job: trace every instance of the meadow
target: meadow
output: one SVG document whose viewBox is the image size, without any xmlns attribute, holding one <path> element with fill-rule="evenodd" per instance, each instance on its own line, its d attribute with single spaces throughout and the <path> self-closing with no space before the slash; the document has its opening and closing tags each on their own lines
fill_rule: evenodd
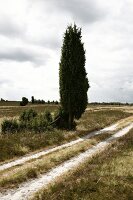
<svg viewBox="0 0 133 200">
<path fill-rule="evenodd" d="M 100 129 L 113 123 L 123 118 L 127 117 L 131 115 L 131 113 L 125 112 L 120 109 L 119 110 L 106 109 L 102 109 L 88 108 L 80 120 L 76 121 L 77 125 L 77 126 L 76 130 L 72 131 L 54 129 L 40 133 L 34 133 L 30 131 L 20 133 L 8 134 L 0 134 L 0 162 L 5 162 L 3 161 L 14 159 L 20 156 L 36 151 L 59 145 L 75 139 L 88 133 L 96 130 L 100 130 Z M 3 119 L 8 118 L 8 119 L 12 117 L 16 119 L 19 115 L 21 113 L 25 110 L 32 108 L 39 113 L 43 112 L 47 110 L 51 111 L 53 113 L 57 110 L 58 106 L 56 105 L 39 105 L 33 106 L 29 105 L 29 106 L 22 107 L 18 106 L 6 107 L 0 107 L 1 123 Z"/>
<path fill-rule="evenodd" d="M 133 106 L 95 106 L 88 106 L 86 110 L 80 119 L 81 120 L 76 120 L 76 129 L 70 131 L 59 129 L 53 127 L 52 129 L 40 132 L 30 131 L 29 130 L 15 133 L 0 133 L 0 166 L 20 158 L 26 155 L 32 156 L 36 153 L 57 147 L 79 139 L 89 135 L 90 133 L 98 131 L 113 124 L 117 123 L 117 127 L 113 130 L 105 130 L 104 134 L 96 135 L 89 139 L 85 139 L 74 145 L 59 149 L 50 153 L 41 156 L 11 167 L 0 172 L 0 191 L 2 192 L 12 189 L 17 189 L 21 184 L 26 183 L 31 180 L 37 179 L 42 175 L 48 172 L 59 165 L 85 152 L 92 147 L 132 123 L 133 123 Z M 101 200 L 106 199 L 119 199 L 123 200 L 132 199 L 132 182 L 133 178 L 132 167 L 133 162 L 132 158 L 133 136 L 133 128 L 129 134 L 118 140 L 110 146 L 102 153 L 100 153 L 89 159 L 84 163 L 56 180 L 47 187 L 32 195 L 32 200 L 43 200 L 47 199 L 54 200 L 66 199 L 75 200 L 81 199 L 85 200 L 90 199 L 94 200 L 97 199 Z M 43 113 L 49 110 L 52 115 L 58 110 L 59 105 L 49 105 L 30 105 L 23 107 L 14 105 L 6 106 L 0 106 L 1 124 L 4 119 L 18 119 L 20 115 L 26 110 L 33 109 L 39 114 Z"/>
<path fill-rule="evenodd" d="M 78 168 L 70 172 L 64 177 L 60 177 L 57 181 L 50 185 L 46 188 L 41 190 L 35 194 L 32 200 L 48 200 L 46 199 L 55 200 L 96 200 L 103 200 L 107 199 L 116 200 L 116 199 L 121 200 L 133 200 L 133 167 L 132 169 L 133 163 L 133 128 L 129 134 L 124 137 L 120 139 L 115 143 L 110 146 L 104 153 L 99 154 L 78 167 Z"/>
</svg>

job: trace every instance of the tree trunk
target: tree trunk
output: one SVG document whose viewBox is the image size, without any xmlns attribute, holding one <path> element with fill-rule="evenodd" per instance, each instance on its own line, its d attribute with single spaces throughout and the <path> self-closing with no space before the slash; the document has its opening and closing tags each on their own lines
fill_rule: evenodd
<svg viewBox="0 0 133 200">
<path fill-rule="evenodd" d="M 68 120 L 69 130 L 73 129 L 72 128 L 72 115 L 70 110 L 69 112 L 69 118 Z"/>
<path fill-rule="evenodd" d="M 68 125 L 70 131 L 72 129 L 73 117 L 71 109 L 71 104 L 70 95 L 69 98 L 69 112 Z"/>
</svg>

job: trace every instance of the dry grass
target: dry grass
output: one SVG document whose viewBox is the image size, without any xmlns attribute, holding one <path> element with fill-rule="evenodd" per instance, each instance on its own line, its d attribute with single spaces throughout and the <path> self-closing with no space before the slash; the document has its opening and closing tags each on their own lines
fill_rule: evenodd
<svg viewBox="0 0 133 200">
<path fill-rule="evenodd" d="M 94 130 L 94 126 L 96 131 L 97 130 L 98 130 L 105 127 L 105 123 L 107 127 L 110 124 L 115 122 L 126 117 L 132 116 L 132 114 L 124 112 L 120 110 L 100 110 L 98 111 L 86 111 L 83 115 L 81 119 L 77 122 L 77 129 L 80 133 L 82 135 L 86 134 L 86 132 L 90 132 Z"/>
<path fill-rule="evenodd" d="M 117 126 L 118 130 L 120 128 L 122 128 L 129 125 L 131 123 L 133 123 L 133 115 L 130 116 L 125 119 L 120 120 L 119 125 Z"/>
<path fill-rule="evenodd" d="M 133 113 L 133 106 L 128 106 L 122 105 L 118 106 L 114 105 L 115 106 L 111 105 L 89 105 L 87 108 L 88 111 L 93 111 L 97 112 L 95 111 L 106 110 L 120 110 L 124 112 Z"/>
<path fill-rule="evenodd" d="M 84 152 L 92 146 L 101 141 L 109 137 L 109 133 L 105 134 L 105 133 L 102 135 L 98 135 L 94 137 L 91 139 L 86 139 L 82 142 L 74 145 L 71 147 L 66 148 L 44 156 L 42 156 L 37 159 L 32 159 L 32 160 L 27 162 L 23 165 L 16 166 L 4 171 L 0 172 L 0 178 L 1 176 L 0 183 L 0 189 L 5 188 L 9 188 L 19 186 L 17 185 L 25 181 L 30 178 L 35 178 L 39 176 L 41 174 L 46 172 L 57 165 L 58 165 L 67 160 L 81 153 L 82 152 Z"/>
<path fill-rule="evenodd" d="M 28 153 L 30 153 L 34 151 L 43 150 L 46 148 L 55 146 L 68 142 L 77 138 L 80 136 L 87 134 L 92 131 L 101 129 L 102 128 L 110 124 L 115 122 L 120 119 L 130 116 L 132 114 L 121 112 L 123 111 L 116 111 L 110 110 L 112 111 L 108 111 L 104 110 L 106 111 L 102 111 L 92 112 L 86 111 L 82 117 L 77 123 L 78 124 L 77 129 L 77 131 L 72 131 L 54 130 L 36 134 L 37 133 L 29 133 L 31 132 L 25 133 L 21 133 L 0 135 L 0 162 L 10 161 L 8 160 L 13 159 L 22 156 Z"/>
<path fill-rule="evenodd" d="M 7 106 L 19 106 L 20 105 L 20 101 L 0 101 L 0 107 Z"/>
<path fill-rule="evenodd" d="M 48 111 L 53 112 L 57 110 L 59 106 L 60 105 L 51 105 L 53 104 L 47 105 L 49 104 L 41 105 L 33 105 L 27 104 L 29 105 L 22 107 L 24 106 L 0 106 L 0 118 L 5 117 L 12 117 L 19 116 L 23 111 L 28 109 L 32 109 L 40 113 L 41 112 L 45 112 L 46 110 L 50 110 Z"/>
<path fill-rule="evenodd" d="M 60 178 L 55 182 L 49 185 L 48 188 L 43 189 L 36 193 L 32 199 L 33 200 L 48 200 L 46 199 L 53 200 L 94 200 L 106 200 L 104 199 L 111 200 L 133 200 L 133 128 L 129 133 L 129 134 L 120 139 L 109 147 L 107 151 L 90 159 L 84 164 L 68 174 Z"/>
</svg>

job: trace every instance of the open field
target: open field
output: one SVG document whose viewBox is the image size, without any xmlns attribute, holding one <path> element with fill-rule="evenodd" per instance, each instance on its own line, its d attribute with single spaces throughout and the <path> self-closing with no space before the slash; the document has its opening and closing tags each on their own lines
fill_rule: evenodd
<svg viewBox="0 0 133 200">
<path fill-rule="evenodd" d="M 29 109 L 33 109 L 38 112 L 43 112 L 47 110 L 51 111 L 49 112 L 53 112 L 60 106 L 56 105 L 54 105 L 50 104 L 52 105 L 47 104 L 43 105 L 32 105 L 28 104 L 27 106 L 17 106 L 19 105 L 13 106 L 0 106 L 0 118 L 7 117 L 14 117 L 18 116 L 25 110 Z"/>
<path fill-rule="evenodd" d="M 45 189 L 43 189 L 36 194 L 31 200 L 48 200 L 46 199 L 53 200 L 83 200 L 103 200 L 107 199 L 116 200 L 116 199 L 121 200 L 133 200 L 133 167 L 132 169 L 133 163 L 133 128 L 129 134 L 120 139 L 109 147 L 105 152 L 90 159 L 84 164 L 80 165 L 79 167 L 74 170 L 69 172 L 67 175 L 60 177 L 57 181 L 50 185 Z"/>
<path fill-rule="evenodd" d="M 23 111 L 28 109 L 31 108 L 37 111 L 38 112 L 43 112 L 48 109 L 49 111 L 53 112 L 61 105 L 49 104 L 34 104 L 34 105 L 30 103 L 26 106 L 23 106 L 25 107 L 18 105 L 21 103 L 19 102 L 14 101 L 10 102 L 0 102 L 0 118 L 5 117 L 12 117 L 20 115 Z M 112 105 L 114 106 L 110 105 L 111 106 L 107 105 L 88 105 L 87 109 L 86 110 L 95 112 L 93 111 L 106 110 L 121 110 L 121 111 L 133 113 L 133 106 L 129 106 L 121 105 L 120 106 Z"/>
<path fill-rule="evenodd" d="M 81 119 L 76 121 L 77 125 L 76 130 L 71 131 L 54 129 L 42 133 L 28 132 L 9 134 L 0 134 L 0 167 L 5 165 L 12 161 L 16 162 L 19 159 L 23 159 L 25 155 L 31 159 L 26 160 L 15 165 L 9 165 L 9 167 L 4 169 L 0 168 L 0 199 L 5 200 L 28 199 L 29 192 L 33 193 L 40 189 L 42 191 L 32 196 L 34 200 L 48 199 L 70 199 L 74 200 L 81 199 L 93 199 L 91 196 L 94 191 L 94 200 L 98 199 L 99 191 L 103 189 L 105 183 L 105 195 L 108 193 L 108 187 L 112 186 L 109 191 L 114 189 L 111 183 L 119 186 L 118 179 L 113 173 L 113 181 L 110 183 L 108 179 L 112 175 L 113 171 L 109 174 L 112 168 L 108 166 L 116 166 L 120 169 L 119 157 L 122 150 L 121 145 L 125 146 L 128 157 L 122 164 L 122 166 L 129 162 L 125 169 L 125 170 L 129 171 L 128 178 L 132 172 L 130 170 L 132 162 L 131 158 L 132 153 L 128 151 L 128 147 L 127 142 L 130 136 L 131 141 L 129 144 L 131 149 L 131 143 L 133 140 L 131 131 L 129 135 L 124 137 L 125 139 L 121 139 L 110 147 L 104 151 L 104 147 L 101 151 L 105 152 L 99 154 L 99 151 L 109 138 L 116 139 L 113 135 L 118 135 L 121 130 L 129 131 L 124 127 L 132 127 L 133 121 L 132 107 L 122 107 L 116 108 L 112 107 L 108 108 L 106 106 L 103 108 L 91 107 L 87 108 Z M 56 181 L 52 186 L 51 184 L 46 188 L 42 189 L 43 185 L 41 178 L 41 176 L 45 183 L 45 179 L 52 181 L 52 177 L 58 168 L 58 167 L 65 171 L 70 167 L 63 168 L 69 164 L 73 166 L 70 171 L 63 175 L 59 172 L 60 176 L 55 179 Z M 38 113 L 43 112 L 47 109 L 54 113 L 58 108 L 49 104 L 49 107 L 39 105 L 34 107 Z M 6 118 L 18 117 L 18 113 L 23 112 L 17 107 L 15 106 L 10 108 L 12 115 L 5 116 L 1 119 Z M 89 151 L 94 153 L 94 158 L 92 157 L 84 164 L 80 166 L 79 158 L 81 158 L 81 164 L 82 162 L 82 156 L 89 154 Z M 116 163 L 113 156 L 118 154 L 118 158 Z M 131 189 L 130 179 L 127 184 Z M 102 185 L 98 186 L 102 179 L 103 180 Z M 119 187 L 123 190 L 122 185 L 123 181 Z M 120 199 L 124 200 L 128 199 L 127 196 L 123 196 L 127 198 Z M 74 162 L 78 164 L 74 168 Z M 109 196 L 109 200 L 115 197 Z M 87 176 L 84 175 L 90 172 L 92 172 Z M 106 195 L 103 199 L 108 199 Z M 27 109 L 31 106 L 28 106 L 24 109 Z M 111 164 L 112 160 L 113 159 L 114 164 Z M 35 157 L 38 153 L 39 157 Z M 102 130 L 100 130 L 105 127 L 108 127 Z M 91 169 L 93 165 L 94 170 Z M 4 109 L 1 106 L 0 109 Z M 95 155 L 98 151 L 98 155 Z M 73 182 L 75 179 L 75 185 Z M 78 187 L 76 188 L 76 183 Z M 90 186 L 92 190 L 91 192 Z M 68 191 L 70 195 L 69 197 Z M 132 181 L 132 174 L 131 179 Z"/>
<path fill-rule="evenodd" d="M 67 131 L 52 129 L 54 130 L 43 132 L 45 133 L 39 133 L 37 134 L 32 132 L 28 132 L 19 134 L 18 133 L 14 134 L 10 134 L 0 135 L 0 162 L 2 162 L 10 159 L 14 159 L 17 157 L 22 156 L 28 153 L 30 153 L 34 151 L 41 150 L 45 148 L 56 146 L 61 144 L 64 143 L 68 142 L 88 133 L 93 131 L 98 130 L 121 119 L 127 117 L 131 116 L 131 114 L 126 112 L 110 110 L 105 110 L 103 111 L 101 110 L 96 112 L 88 111 L 85 112 L 82 117 L 78 122 L 77 120 L 77 131 Z M 53 111 L 56 108 L 50 106 L 50 107 Z M 12 107 L 12 112 L 14 112 L 13 108 Z M 40 110 L 40 105 L 39 108 Z"/>
<path fill-rule="evenodd" d="M 9 188 L 16 187 L 22 182 L 27 181 L 25 180 L 32 178 L 36 178 L 40 176 L 38 175 L 45 173 L 54 167 L 79 154 L 84 152 L 91 147 L 101 141 L 109 137 L 109 133 L 106 134 L 104 134 L 95 136 L 91 139 L 85 139 L 84 141 L 66 148 L 56 151 L 47 155 L 41 156 L 37 159 L 32 159 L 28 162 L 24 163 L 22 166 L 20 165 L 13 167 L 12 167 L 7 170 L 0 172 L 0 178 L 1 176 L 0 183 L 0 189 L 5 188 Z M 15 176 L 14 174 L 15 172 Z"/>
<path fill-rule="evenodd" d="M 114 106 L 110 105 L 111 106 L 107 105 L 102 106 L 104 105 L 95 105 L 97 106 L 90 105 L 92 106 L 88 106 L 87 109 L 87 110 L 92 111 L 107 110 L 120 110 L 126 112 L 133 113 L 133 106 L 127 106 L 125 105 L 123 106 L 119 105 L 121 106 L 112 105 Z"/>
<path fill-rule="evenodd" d="M 91 156 L 96 156 L 97 152 L 100 157 L 102 152 L 106 149 L 106 153 L 107 151 L 107 147 L 110 146 L 113 141 L 114 141 L 118 138 L 128 133 L 129 130 L 133 127 L 133 123 L 127 127 L 119 131 L 115 131 L 114 133 L 109 133 L 100 135 L 100 137 L 98 136 L 101 141 L 102 142 L 96 141 L 96 143 L 95 144 L 93 140 L 89 141 L 81 142 L 81 144 L 77 146 L 77 144 L 74 148 L 66 149 L 62 150 L 55 155 L 53 154 L 47 156 L 49 157 L 53 156 L 53 160 L 46 159 L 47 161 L 43 160 L 43 158 L 40 158 L 40 161 L 35 160 L 34 164 L 36 165 L 37 164 L 36 168 L 31 168 L 31 170 L 28 174 L 32 173 L 30 174 L 35 178 L 27 180 L 27 178 L 25 183 L 19 185 L 19 187 L 15 189 L 11 189 L 7 188 L 6 193 L 2 190 L 0 196 L 1 200 L 11 200 L 21 199 L 19 200 L 30 199 L 27 197 L 33 196 L 33 193 L 43 187 L 44 185 L 47 186 L 54 180 L 62 180 L 66 177 L 66 173 L 69 174 L 72 170 L 77 169 L 77 168 L 81 162 L 83 166 L 83 164 L 87 158 L 91 158 L 92 161 L 93 157 Z M 61 161 L 63 157 L 68 157 L 64 160 L 68 160 L 59 165 L 56 166 L 58 167 L 54 167 L 51 171 L 38 177 L 38 173 L 34 173 L 34 170 L 38 168 L 42 170 L 43 166 L 46 172 L 46 170 L 47 166 L 47 164 L 51 164 L 55 161 L 57 164 Z M 7 178 L 7 182 L 6 183 L 5 179 L 3 183 L 7 184 L 8 182 L 12 183 L 10 179 L 10 172 L 5 172 L 7 174 L 5 178 Z M 75 157 L 70 159 L 70 157 L 76 155 L 78 150 L 79 152 L 81 147 L 82 153 Z M 17 175 L 17 170 L 14 170 L 14 172 L 12 170 L 11 173 L 14 173 L 13 180 L 15 180 L 15 178 L 18 174 Z M 43 193 L 44 192 L 39 192 L 39 199 L 45 199 L 42 197 Z M 48 198 L 52 199 L 53 195 L 49 194 L 52 195 Z M 62 174 L 63 178 L 59 178 Z M 21 180 L 22 176 L 19 176 L 21 178 L 17 180 Z M 93 148 L 90 146 L 94 144 Z M 33 161 L 32 161 L 28 164 L 30 165 Z M 58 199 L 58 197 L 57 197 L 53 199 Z M 87 148 L 89 150 L 84 150 Z M 21 167 L 18 166 L 20 170 Z M 24 174 L 25 170 L 23 170 Z M 37 198 L 38 194 L 35 198 Z M 46 169 L 44 166 L 46 166 Z M 58 194 L 60 193 L 59 191 Z"/>
<path fill-rule="evenodd" d="M 20 105 L 20 101 L 0 101 L 0 107 L 3 106 L 9 107 L 10 106 L 19 106 Z"/>
</svg>

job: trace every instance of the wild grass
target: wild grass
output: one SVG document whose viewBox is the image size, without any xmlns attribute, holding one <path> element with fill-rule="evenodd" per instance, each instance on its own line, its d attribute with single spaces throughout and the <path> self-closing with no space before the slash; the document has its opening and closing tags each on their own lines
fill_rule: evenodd
<svg viewBox="0 0 133 200">
<path fill-rule="evenodd" d="M 48 200 L 46 199 L 53 200 L 94 200 L 103 200 L 107 199 L 116 200 L 133 200 L 133 128 L 127 135 L 120 139 L 109 147 L 107 151 L 98 155 L 87 161 L 84 164 L 68 174 L 60 178 L 55 182 L 51 184 L 46 188 L 41 190 L 37 193 L 30 199 L 35 200 Z"/>
<path fill-rule="evenodd" d="M 0 101 L 0 106 L 19 106 L 20 105 L 20 101 Z"/>
<path fill-rule="evenodd" d="M 49 105 L 48 104 L 44 105 L 32 105 L 28 104 L 27 106 L 16 106 L 18 105 L 14 106 L 0 106 L 0 118 L 7 117 L 13 117 L 18 116 L 24 111 L 28 109 L 32 109 L 39 113 L 45 112 L 47 110 L 51 111 L 49 112 L 54 112 L 58 109 L 59 105 L 54 105 L 56 104 L 52 105 L 53 104 Z"/>
<path fill-rule="evenodd" d="M 39 133 L 37 132 L 45 132 L 46 130 L 50 130 L 54 127 L 50 126 L 50 124 L 53 120 L 52 114 L 48 111 L 47 110 L 43 113 L 39 113 L 39 115 L 36 111 L 32 110 L 34 109 L 24 110 L 23 112 L 17 120 L 16 119 L 12 119 L 8 120 L 6 119 L 2 122 L 1 126 L 1 130 L 2 134 L 8 134 L 19 133 L 17 134 L 28 131 Z"/>
<path fill-rule="evenodd" d="M 29 153 L 36 150 L 44 148 L 48 146 L 54 146 L 55 144 L 58 145 L 63 141 L 64 141 L 64 134 L 62 134 L 62 131 L 56 130 L 52 131 L 47 131 L 44 133 L 36 134 L 31 132 L 27 132 L 19 134 L 17 134 L 19 133 L 7 135 L 9 134 L 4 135 L 0 135 L 0 161 L 4 161 L 10 159 L 25 155 L 27 153 Z"/>
<path fill-rule="evenodd" d="M 105 127 L 106 126 L 110 125 L 112 123 L 116 122 L 116 121 L 132 115 L 129 113 L 124 112 L 120 110 L 100 110 L 98 111 L 86 111 L 82 116 L 82 118 L 78 121 L 77 122 L 77 129 L 81 134 L 82 135 L 89 131 L 90 132 L 96 130 L 98 130 Z"/>
<path fill-rule="evenodd" d="M 78 121 L 77 131 L 67 131 L 59 130 L 55 129 L 51 131 L 46 131 L 42 133 L 37 134 L 29 131 L 29 132 L 10 134 L 0 135 L 0 162 L 2 162 L 19 157 L 37 150 L 41 150 L 50 147 L 56 146 L 60 144 L 68 142 L 77 138 L 82 135 L 88 134 L 89 132 L 100 129 L 110 124 L 115 122 L 120 119 L 130 116 L 132 114 L 121 112 L 123 111 L 116 111 L 110 110 L 112 111 L 108 111 L 104 110 L 106 111 L 102 111 L 92 112 L 86 111 L 82 117 L 80 121 Z"/>
<path fill-rule="evenodd" d="M 109 136 L 108 132 L 107 134 L 98 135 L 94 137 L 91 139 L 85 139 L 84 141 L 67 148 L 63 149 L 57 151 L 44 156 L 42 156 L 37 159 L 32 159 L 32 160 L 27 162 L 23 165 L 20 165 L 1 172 L 0 173 L 0 178 L 1 176 L 0 183 L 0 189 L 5 188 L 10 188 L 18 186 L 18 184 L 22 183 L 22 182 L 26 181 L 30 178 L 37 178 L 40 174 L 45 173 L 52 168 L 81 153 L 84 152 L 91 147 L 97 143 L 109 137 Z"/>
</svg>

